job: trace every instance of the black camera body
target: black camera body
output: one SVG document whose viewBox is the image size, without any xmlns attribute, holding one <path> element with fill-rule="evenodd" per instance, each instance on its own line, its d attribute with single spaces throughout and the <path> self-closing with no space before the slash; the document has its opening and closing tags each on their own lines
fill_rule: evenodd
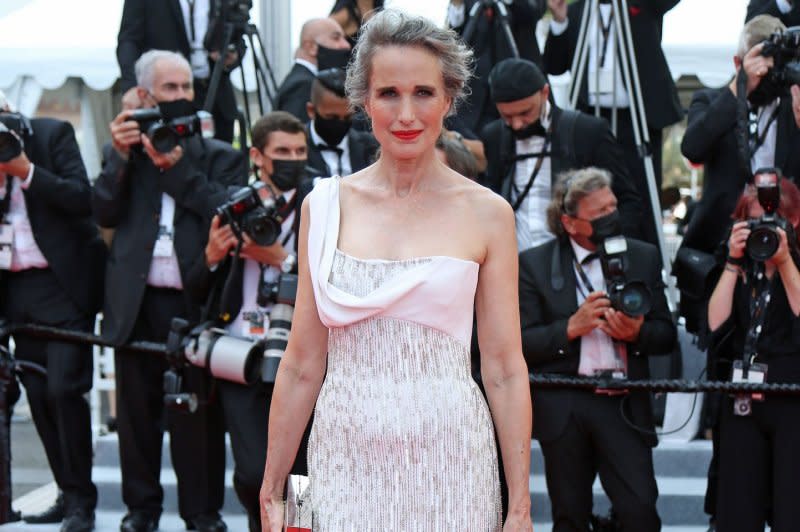
<svg viewBox="0 0 800 532">
<path fill-rule="evenodd" d="M 282 273 L 277 283 L 265 286 L 269 288 L 260 289 L 258 296 L 258 305 L 263 306 L 273 303 L 270 313 L 269 326 L 265 339 L 264 359 L 261 369 L 261 377 L 263 382 L 274 383 L 277 373 L 278 367 L 287 346 L 292 322 L 297 290 L 298 275 L 289 273 Z"/>
<path fill-rule="evenodd" d="M 5 163 L 19 156 L 24 151 L 24 139 L 33 134 L 32 128 L 29 119 L 20 113 L 0 112 L 0 162 Z"/>
<path fill-rule="evenodd" d="M 200 134 L 203 138 L 213 138 L 215 132 L 212 114 L 202 110 L 190 115 L 166 119 L 158 108 L 135 109 L 129 119 L 136 121 L 139 125 L 140 130 L 146 134 L 155 149 L 161 153 L 167 153 L 173 150 L 179 143 L 180 139 Z"/>
<path fill-rule="evenodd" d="M 764 212 L 760 218 L 747 220 L 750 233 L 746 241 L 745 249 L 751 259 L 758 262 L 762 262 L 771 258 L 778 250 L 780 243 L 780 236 L 777 229 L 781 227 L 787 236 L 787 241 L 791 247 L 795 246 L 796 238 L 793 225 L 777 213 L 780 203 L 780 185 L 781 171 L 777 168 L 759 168 L 754 175 L 754 184 L 756 188 L 758 201 Z"/>
<path fill-rule="evenodd" d="M 792 85 L 800 83 L 800 27 L 796 26 L 788 28 L 784 31 L 778 31 L 772 34 L 768 39 L 763 42 L 762 56 L 773 58 L 774 65 L 768 72 L 766 77 L 769 81 L 786 90 Z"/>
<path fill-rule="evenodd" d="M 262 182 L 244 187 L 234 192 L 227 202 L 217 208 L 216 213 L 220 218 L 221 225 L 230 225 L 235 235 L 241 240 L 246 233 L 257 245 L 266 246 L 272 245 L 278 238 L 281 232 L 281 227 L 284 217 L 280 214 L 280 210 L 286 203 L 282 196 L 274 197 L 263 200 L 258 191 L 265 186 Z"/>
<path fill-rule="evenodd" d="M 646 284 L 640 281 L 627 279 L 627 241 L 624 236 L 620 235 L 606 238 L 600 247 L 599 254 L 606 285 L 606 291 L 613 308 L 624 313 L 629 316 L 634 317 L 642 316 L 648 313 L 652 306 L 652 292 Z"/>
</svg>

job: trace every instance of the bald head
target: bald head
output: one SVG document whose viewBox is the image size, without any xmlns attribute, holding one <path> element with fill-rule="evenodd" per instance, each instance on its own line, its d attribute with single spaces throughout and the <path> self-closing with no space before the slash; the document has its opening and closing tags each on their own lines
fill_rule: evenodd
<svg viewBox="0 0 800 532">
<path fill-rule="evenodd" d="M 314 64 L 317 64 L 317 50 L 319 46 L 335 49 L 342 49 L 346 50 L 350 48 L 349 42 L 346 40 L 344 32 L 338 22 L 331 18 L 314 18 L 305 22 L 301 28 L 300 43 L 296 53 L 296 58 L 303 59 Z"/>
</svg>

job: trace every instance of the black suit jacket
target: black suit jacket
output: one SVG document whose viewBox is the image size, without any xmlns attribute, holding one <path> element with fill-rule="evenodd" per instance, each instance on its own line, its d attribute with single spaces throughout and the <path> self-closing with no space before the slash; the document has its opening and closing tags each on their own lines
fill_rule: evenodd
<svg viewBox="0 0 800 532">
<path fill-rule="evenodd" d="M 191 52 L 179 0 L 125 0 L 120 26 L 116 52 L 121 74 L 121 87 L 124 92 L 137 85 L 134 70 L 135 61 L 145 52 L 152 49 L 175 51 L 181 53 L 188 60 Z M 237 107 L 234 91 L 228 73 L 224 70 L 220 80 L 215 102 L 222 116 L 230 120 L 235 120 L 237 116 Z M 240 59 L 245 51 L 243 40 L 236 44 Z M 216 0 L 210 0 L 209 14 L 213 13 Z M 212 73 L 214 66 L 213 61 L 210 65 Z"/>
<path fill-rule="evenodd" d="M 745 23 L 756 16 L 764 14 L 771 15 L 778 18 L 788 27 L 800 25 L 800 7 L 795 3 L 792 8 L 788 13 L 784 14 L 780 11 L 775 0 L 751 0 L 748 4 Z"/>
<path fill-rule="evenodd" d="M 661 129 L 682 119 L 683 113 L 677 94 L 677 90 L 661 47 L 663 15 L 677 4 L 680 0 L 630 0 L 628 4 L 631 29 L 648 126 L 655 129 Z M 569 24 L 567 30 L 559 36 L 548 35 L 543 58 L 547 73 L 558 75 L 570 69 L 577 45 L 584 0 L 580 0 L 568 6 Z M 588 109 L 588 75 L 584 75 L 579 104 L 584 109 Z"/>
<path fill-rule="evenodd" d="M 378 147 L 378 143 L 371 133 L 356 130 L 352 128 L 347 132 L 347 139 L 351 168 L 353 173 L 365 168 L 374 162 Z M 310 134 L 308 140 L 308 165 L 322 172 L 326 178 L 335 174 L 336 169 L 329 168 L 324 159 L 320 149 L 314 144 Z"/>
<path fill-rule="evenodd" d="M 559 238 L 520 253 L 519 286 L 523 353 L 530 372 L 578 375 L 581 339 L 567 341 L 567 322 L 578 309 L 572 250 L 568 238 Z M 661 260 L 657 249 L 650 244 L 628 238 L 628 266 L 627 279 L 644 281 L 653 292 L 653 307 L 646 316 L 637 342 L 627 344 L 628 360 L 628 375 L 630 379 L 645 379 L 649 377 L 647 356 L 671 353 L 676 337 L 676 332 L 664 294 L 664 286 L 661 276 Z M 548 389 L 532 387 L 534 410 L 534 436 L 541 441 L 551 441 L 560 435 L 570 417 L 572 389 Z M 649 392 L 630 392 L 630 399 L 626 405 L 631 420 L 643 429 L 652 430 L 654 426 Z M 655 435 L 643 435 L 648 444 L 655 445 L 657 441 Z M 553 281 L 554 277 L 562 279 L 560 287 Z"/>
<path fill-rule="evenodd" d="M 242 154 L 224 142 L 191 137 L 183 143 L 184 155 L 174 167 L 162 173 L 156 168 L 145 154 L 135 149 L 127 162 L 116 153 L 112 150 L 92 191 L 92 201 L 95 217 L 99 225 L 115 229 L 106 272 L 106 287 L 104 311 L 104 336 L 116 344 L 122 344 L 128 340 L 137 318 L 144 293 L 155 241 L 157 236 L 161 206 L 161 193 L 165 192 L 174 198 L 176 205 L 174 220 L 174 244 L 182 278 L 185 282 L 192 264 L 205 247 L 208 233 L 208 226 L 214 207 L 226 201 L 228 185 L 244 184 L 247 169 Z M 187 296 L 187 315 L 193 316 L 195 308 Z"/>
<path fill-rule="evenodd" d="M 732 222 L 730 216 L 747 182 L 739 170 L 735 132 L 737 100 L 727 86 L 719 89 L 703 89 L 695 92 L 689 110 L 687 127 L 681 145 L 681 152 L 693 163 L 702 163 L 705 168 L 702 196 L 686 228 L 682 245 L 710 253 L 714 251 L 725 235 Z M 777 132 L 775 156 L 775 165 L 781 168 L 786 176 L 797 182 L 800 177 L 800 154 L 796 148 L 800 140 L 800 131 L 795 124 L 791 106 L 791 98 L 783 98 L 777 121 Z"/>
<path fill-rule="evenodd" d="M 635 188 L 625 165 L 622 151 L 605 120 L 579 112 L 571 134 L 558 131 L 567 123 L 562 121 L 564 111 L 553 105 L 552 110 L 551 178 L 555 183 L 555 176 L 566 170 L 594 166 L 606 169 L 613 175 L 612 188 L 618 200 L 624 233 L 628 236 L 637 237 L 641 235 L 642 200 Z M 481 134 L 488 163 L 484 184 L 510 201 L 511 187 L 515 172 L 516 142 L 510 130 L 499 118 L 487 125 Z"/>
<path fill-rule="evenodd" d="M 513 57 L 501 25 L 498 14 L 494 13 L 491 19 L 485 15 L 481 15 L 469 43 L 475 52 L 474 76 L 469 80 L 470 96 L 457 112 L 469 130 L 478 131 L 486 124 L 499 116 L 489 93 L 488 76 L 493 66 L 503 59 Z M 526 0 L 515 0 L 507 8 L 509 15 L 509 25 L 521 58 L 530 60 L 542 67 L 542 59 L 535 33 L 536 25 L 544 11 Z M 465 8 L 465 19 L 462 25 L 453 29 L 461 36 L 471 20 L 469 14 L 478 0 L 466 0 L 464 4 Z"/>
<path fill-rule="evenodd" d="M 312 84 L 315 78 L 315 74 L 305 66 L 299 63 L 295 63 L 278 89 L 275 100 L 275 109 L 286 111 L 292 114 L 305 124 L 308 120 L 308 114 L 306 110 L 306 104 L 310 101 L 310 97 Z"/>
<path fill-rule="evenodd" d="M 34 172 L 29 188 L 23 191 L 28 216 L 36 243 L 64 291 L 75 304 L 89 316 L 97 312 L 102 298 L 102 278 L 105 259 L 105 248 L 91 214 L 91 188 L 75 137 L 73 127 L 67 122 L 46 118 L 31 119 L 33 135 L 25 139 L 25 153 L 34 166 Z"/>
</svg>

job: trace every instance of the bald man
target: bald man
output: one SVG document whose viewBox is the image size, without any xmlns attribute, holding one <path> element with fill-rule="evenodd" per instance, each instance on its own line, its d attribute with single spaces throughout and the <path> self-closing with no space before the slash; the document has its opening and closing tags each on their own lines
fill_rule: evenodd
<svg viewBox="0 0 800 532">
<path fill-rule="evenodd" d="M 300 44 L 295 54 L 295 64 L 278 89 L 274 109 L 287 111 L 305 123 L 308 119 L 306 109 L 306 103 L 310 100 L 311 86 L 318 71 L 333 67 L 344 67 L 349 57 L 350 46 L 340 25 L 333 18 L 315 18 L 307 21 L 301 29 Z"/>
</svg>

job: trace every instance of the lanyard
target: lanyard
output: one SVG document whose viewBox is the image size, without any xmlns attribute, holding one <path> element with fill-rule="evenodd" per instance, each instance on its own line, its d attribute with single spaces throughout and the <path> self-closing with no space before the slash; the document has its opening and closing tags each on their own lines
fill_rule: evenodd
<svg viewBox="0 0 800 532">
<path fill-rule="evenodd" d="M 188 5 L 189 19 L 192 46 L 194 46 L 196 38 L 196 33 L 194 15 L 195 0 L 186 0 Z"/>
<path fill-rule="evenodd" d="M 5 178 L 6 186 L 5 184 L 6 192 L 5 196 L 0 202 L 0 221 L 5 220 L 8 213 L 10 209 L 10 205 L 12 189 L 12 185 L 13 176 L 7 174 Z"/>
<path fill-rule="evenodd" d="M 601 31 L 603 38 L 603 45 L 598 68 L 602 68 L 604 66 L 607 54 L 608 47 L 609 41 L 609 36 L 612 22 L 614 14 L 613 13 L 613 5 L 609 14 L 609 19 L 608 24 L 605 24 L 603 20 L 602 13 L 598 11 L 598 20 Z"/>
<path fill-rule="evenodd" d="M 543 164 L 545 157 L 549 155 L 548 149 L 550 145 L 550 136 L 548 131 L 545 137 L 543 148 L 541 152 L 538 155 L 536 164 L 526 185 L 522 192 L 517 189 L 516 184 L 512 182 L 513 189 L 518 195 L 512 206 L 513 211 L 518 210 L 524 200 L 527 196 Z"/>
<path fill-rule="evenodd" d="M 757 349 L 757 343 L 759 336 L 762 331 L 766 313 L 766 308 L 770 300 L 770 282 L 763 270 L 763 266 L 759 266 L 759 270 L 756 276 L 756 282 L 752 282 L 750 305 L 750 321 L 746 334 L 743 352 L 743 365 L 746 369 L 751 365 L 752 361 L 758 356 Z"/>
<path fill-rule="evenodd" d="M 581 263 L 577 261 L 577 257 L 575 257 L 573 252 L 573 259 L 574 271 L 577 273 L 576 282 L 577 287 L 584 299 L 588 298 L 588 294 L 594 292 L 595 290 L 588 276 L 582 267 Z M 587 292 L 583 292 L 585 287 Z M 591 254 L 586 256 L 591 257 Z"/>
<path fill-rule="evenodd" d="M 758 131 L 758 119 L 760 115 L 755 116 L 751 113 L 750 139 L 751 147 L 751 153 L 755 153 L 764 143 L 770 127 L 777 118 L 777 116 L 780 110 L 780 105 L 776 106 L 760 134 Z"/>
</svg>

